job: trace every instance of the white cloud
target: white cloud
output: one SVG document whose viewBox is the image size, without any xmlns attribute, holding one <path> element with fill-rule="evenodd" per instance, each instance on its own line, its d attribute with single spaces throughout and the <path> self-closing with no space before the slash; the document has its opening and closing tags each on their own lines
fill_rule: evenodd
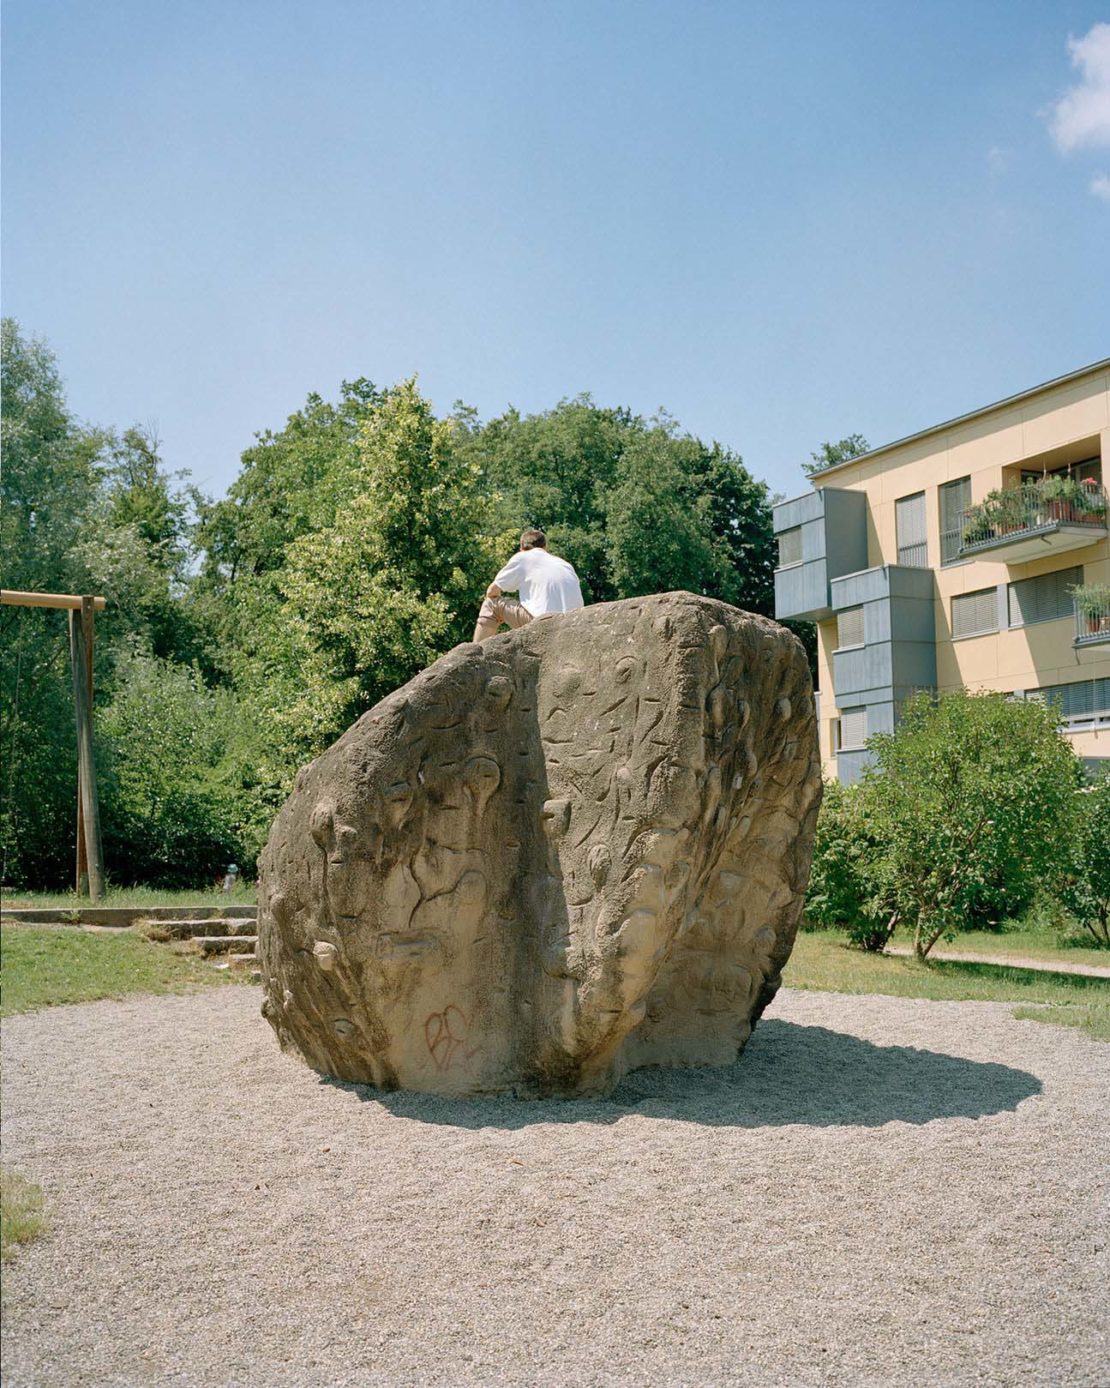
<svg viewBox="0 0 1110 1388">
<path fill-rule="evenodd" d="M 1082 81 L 1067 90 L 1051 108 L 1050 129 L 1058 147 L 1064 154 L 1080 147 L 1110 145 L 1110 23 L 1097 23 L 1080 39 L 1069 38 L 1068 45 L 1072 64 L 1082 74 Z"/>
<path fill-rule="evenodd" d="M 1090 184 L 1090 189 L 1091 193 L 1105 201 L 1110 202 L 1110 176 L 1101 175 L 1095 177 Z"/>
</svg>

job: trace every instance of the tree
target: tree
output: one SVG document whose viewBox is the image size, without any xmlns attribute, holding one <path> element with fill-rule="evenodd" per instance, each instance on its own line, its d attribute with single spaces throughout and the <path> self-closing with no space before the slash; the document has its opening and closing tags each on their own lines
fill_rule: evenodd
<svg viewBox="0 0 1110 1388">
<path fill-rule="evenodd" d="M 870 447 L 867 441 L 861 434 L 854 433 L 834 443 L 826 440 L 817 451 L 810 453 L 811 462 L 802 462 L 803 470 L 809 478 L 828 468 L 862 455 L 868 452 Z"/>
<path fill-rule="evenodd" d="M 897 924 L 899 912 L 876 868 L 881 843 L 871 822 L 867 795 L 859 788 L 832 781 L 825 784 L 818 822 L 805 911 L 807 920 L 818 926 L 844 928 L 853 944 L 867 951 L 883 952 Z"/>
<path fill-rule="evenodd" d="M 716 594 L 729 587 L 730 565 L 724 539 L 714 534 L 711 495 L 698 489 L 689 454 L 698 447 L 693 441 L 678 440 L 666 426 L 638 433 L 630 442 L 621 459 L 618 481 L 607 497 L 606 547 L 609 571 L 616 594 L 623 598 L 677 589 Z"/>
<path fill-rule="evenodd" d="M 1073 842 L 1080 763 L 1059 731 L 1057 712 L 1036 701 L 1013 701 L 1002 694 L 958 691 L 935 700 L 922 693 L 906 702 L 897 731 L 868 740 L 876 762 L 866 771 L 861 791 L 876 845 L 863 870 L 870 901 L 891 905 L 898 919 L 913 929 L 915 952 L 922 959 L 942 936 L 949 938 L 977 915 L 1018 916 L 1030 903 L 1037 884 L 1057 880 L 1067 856 L 1061 847 Z"/>
<path fill-rule="evenodd" d="M 488 525 L 488 509 L 477 464 L 457 457 L 453 423 L 438 420 L 411 380 L 391 391 L 365 421 L 358 441 L 352 494 L 331 523 L 300 535 L 286 546 L 284 566 L 267 576 L 269 602 L 256 608 L 257 629 L 252 649 L 237 665 L 236 685 L 271 737 L 270 766 L 279 786 L 287 788 L 298 765 L 318 753 L 356 717 L 454 645 L 470 637 L 481 596 L 497 563 L 497 550 Z"/>
<path fill-rule="evenodd" d="M 1105 768 L 1094 784 L 1079 791 L 1077 797 L 1077 826 L 1072 859 L 1061 896 L 1064 905 L 1073 917 L 1101 946 L 1110 947 L 1110 769 Z"/>
<path fill-rule="evenodd" d="M 481 426 L 469 411 L 455 409 L 461 424 L 458 440 L 460 458 L 475 462 L 494 511 L 494 528 L 509 532 L 536 525 L 547 532 L 551 549 L 569 560 L 577 569 L 587 601 L 608 601 L 617 596 L 609 570 L 606 538 L 608 490 L 616 483 L 619 463 L 631 437 L 644 426 L 628 409 L 597 407 L 588 394 L 561 401 L 550 411 L 523 417 L 515 408 Z"/>
<path fill-rule="evenodd" d="M 535 523 L 547 531 L 551 548 L 576 565 L 587 601 L 602 601 L 683 586 L 770 616 L 773 609 L 774 538 L 767 487 L 751 477 L 738 455 L 685 434 L 663 413 L 647 423 L 627 409 L 600 407 L 584 394 L 537 415 L 523 416 L 513 409 L 482 426 L 465 407 L 456 406 L 463 455 L 477 461 L 499 528 L 509 532 Z"/>
<path fill-rule="evenodd" d="M 121 656 L 115 695 L 100 717 L 104 846 L 108 875 L 117 882 L 144 881 L 167 887 L 188 887 L 210 882 L 232 861 L 249 866 L 252 856 L 242 816 L 246 797 L 229 768 L 236 767 L 235 745 L 240 733 L 240 715 L 229 692 L 207 690 L 194 669 L 138 652 Z"/>
<path fill-rule="evenodd" d="M 0 580 L 5 588 L 105 594 L 110 602 L 96 622 L 95 686 L 98 710 L 105 706 L 131 674 L 130 654 L 153 652 L 171 661 L 192 659 L 193 630 L 181 600 L 189 575 L 191 494 L 163 472 L 153 437 L 134 428 L 120 434 L 81 425 L 67 409 L 56 359 L 45 342 L 23 336 L 16 322 L 4 319 L 2 337 L 2 431 L 4 458 L 0 512 Z M 0 611 L 0 634 L 7 657 L 0 667 L 0 824 L 4 880 L 38 886 L 59 885 L 72 880 L 75 822 L 76 749 L 65 612 L 4 606 Z M 97 739 L 105 756 L 110 752 L 110 733 L 100 728 Z M 102 809 L 109 814 L 112 806 L 102 792 Z"/>
</svg>

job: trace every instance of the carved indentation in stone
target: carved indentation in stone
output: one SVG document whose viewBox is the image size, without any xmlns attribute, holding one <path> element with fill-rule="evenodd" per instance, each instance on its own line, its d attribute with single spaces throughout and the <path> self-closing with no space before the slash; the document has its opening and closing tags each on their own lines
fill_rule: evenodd
<svg viewBox="0 0 1110 1388">
<path fill-rule="evenodd" d="M 471 757 L 466 763 L 463 773 L 463 786 L 471 799 L 479 816 L 483 814 L 489 799 L 498 788 L 501 780 L 501 772 L 498 763 L 488 756 Z"/>
</svg>

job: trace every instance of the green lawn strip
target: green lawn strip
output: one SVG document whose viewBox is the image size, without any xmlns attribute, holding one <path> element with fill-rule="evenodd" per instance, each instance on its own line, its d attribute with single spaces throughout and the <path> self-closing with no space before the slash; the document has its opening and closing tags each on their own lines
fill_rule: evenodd
<svg viewBox="0 0 1110 1388">
<path fill-rule="evenodd" d="M 977 931 L 960 932 L 953 940 L 939 940 L 935 948 L 943 952 L 991 955 L 1003 958 L 1008 956 L 1057 962 L 1063 965 L 1076 964 L 1110 967 L 1110 950 L 1063 942 L 1058 933 L 1052 931 L 1015 930 L 1003 932 Z M 892 943 L 910 944 L 908 939 L 900 941 L 897 935 Z"/>
<path fill-rule="evenodd" d="M 1078 1005 L 1052 1005 L 1019 1007 L 1014 1009 L 1014 1017 L 1019 1020 L 1030 1020 L 1077 1028 L 1102 1041 L 1110 1041 L 1110 1007 L 1090 1007 Z"/>
<path fill-rule="evenodd" d="M 89 933 L 74 927 L 57 928 L 13 925 L 0 928 L 0 1013 L 5 1016 L 51 1006 L 138 994 L 178 994 L 242 979 L 229 970 L 221 971 L 197 957 L 179 954 L 163 945 L 150 942 L 131 930 L 113 934 Z"/>
<path fill-rule="evenodd" d="M 42 1190 L 12 1168 L 0 1168 L 0 1260 L 7 1262 L 13 1257 L 17 1246 L 31 1242 L 47 1231 L 48 1223 L 43 1207 Z"/>
<path fill-rule="evenodd" d="M 227 894 L 219 889 L 168 890 L 150 887 L 109 887 L 101 900 L 95 903 L 73 892 L 34 892 L 11 889 L 4 890 L 0 904 L 6 909 L 41 909 L 58 907 L 73 911 L 94 905 L 105 907 L 167 906 L 220 908 L 230 906 L 254 905 L 257 901 L 254 884 L 243 884 Z"/>
<path fill-rule="evenodd" d="M 1102 1037 L 1110 1026 L 1110 981 L 1089 976 L 1050 974 L 1034 970 L 961 961 L 931 961 L 923 964 L 914 959 L 883 956 L 849 948 L 842 932 L 800 932 L 783 976 L 786 987 L 857 994 L 869 993 L 940 1000 L 1014 1002 L 1038 1009 L 1037 1020 L 1059 1021 L 1080 1027 L 1091 1036 Z"/>
</svg>

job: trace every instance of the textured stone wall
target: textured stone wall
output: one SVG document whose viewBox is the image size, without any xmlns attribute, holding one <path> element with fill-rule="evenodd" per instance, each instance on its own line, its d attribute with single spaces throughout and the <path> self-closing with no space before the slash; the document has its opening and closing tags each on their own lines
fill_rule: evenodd
<svg viewBox="0 0 1110 1388">
<path fill-rule="evenodd" d="M 808 875 L 821 785 L 811 682 L 801 644 L 781 626 L 714 601 L 676 593 L 584 608 L 484 642 L 460 646 L 370 711 L 299 775 L 260 860 L 259 939 L 267 1016 L 284 1046 L 293 1046 L 319 1071 L 342 1079 L 445 1093 L 577 1094 L 604 1091 L 628 1068 L 649 1064 L 723 1064 L 733 1061 L 776 990 L 794 939 Z"/>
</svg>

